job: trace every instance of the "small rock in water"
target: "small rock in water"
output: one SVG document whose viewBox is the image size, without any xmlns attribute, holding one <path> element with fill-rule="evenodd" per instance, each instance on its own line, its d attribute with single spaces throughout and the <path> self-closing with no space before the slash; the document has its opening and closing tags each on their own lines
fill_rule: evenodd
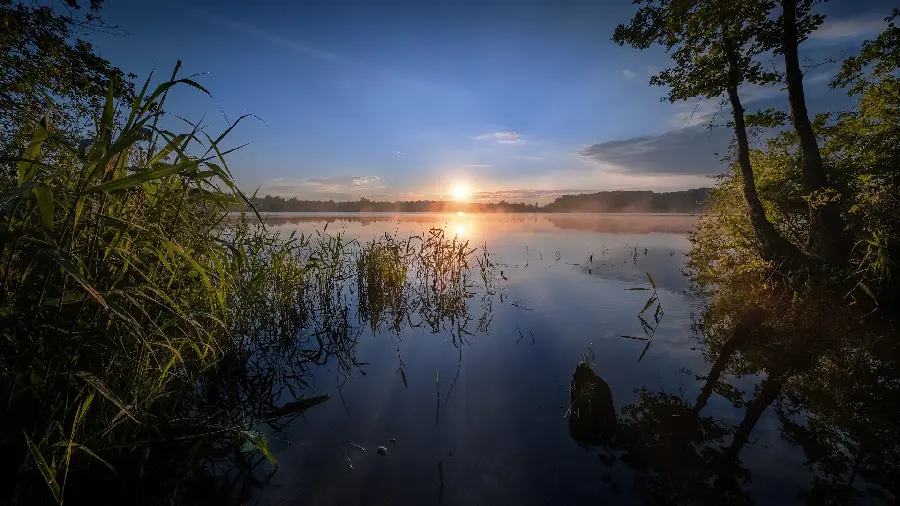
<svg viewBox="0 0 900 506">
<path fill-rule="evenodd" d="M 386 456 L 387 454 L 387 448 L 384 446 L 379 446 L 376 451 L 377 454 L 380 455 Z"/>
</svg>

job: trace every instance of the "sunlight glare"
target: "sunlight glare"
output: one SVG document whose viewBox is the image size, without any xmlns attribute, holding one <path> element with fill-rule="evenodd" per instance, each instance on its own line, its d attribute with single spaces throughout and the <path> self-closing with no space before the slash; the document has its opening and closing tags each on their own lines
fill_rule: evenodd
<svg viewBox="0 0 900 506">
<path fill-rule="evenodd" d="M 455 225 L 455 231 L 457 236 L 461 237 L 465 235 L 466 229 L 465 225 Z"/>
<path fill-rule="evenodd" d="M 465 200 L 470 196 L 470 192 L 467 185 L 461 183 L 455 185 L 453 189 L 453 196 L 458 200 Z"/>
</svg>

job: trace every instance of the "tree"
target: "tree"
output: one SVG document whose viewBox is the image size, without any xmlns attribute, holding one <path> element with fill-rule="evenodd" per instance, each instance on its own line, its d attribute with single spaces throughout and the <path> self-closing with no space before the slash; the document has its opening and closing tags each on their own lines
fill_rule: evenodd
<svg viewBox="0 0 900 506">
<path fill-rule="evenodd" d="M 808 193 L 809 219 L 808 244 L 809 251 L 833 263 L 841 263 L 847 260 L 847 246 L 840 213 L 833 195 L 829 188 L 829 180 L 813 127 L 807 109 L 803 84 L 803 75 L 799 61 L 798 45 L 823 22 L 823 16 L 810 14 L 813 0 L 780 0 L 782 14 L 774 23 L 773 50 L 784 55 L 785 69 L 785 82 L 787 87 L 791 121 L 799 139 L 804 189 Z M 770 1 L 760 3 L 766 12 L 770 11 Z"/>
<path fill-rule="evenodd" d="M 795 266 L 801 257 L 799 249 L 783 237 L 768 219 L 758 195 L 751 163 L 746 121 L 738 87 L 743 83 L 768 84 L 778 80 L 778 74 L 766 71 L 752 58 L 763 49 L 752 41 L 766 21 L 764 14 L 742 2 L 729 2 L 714 0 L 636 0 L 642 6 L 628 25 L 618 25 L 612 40 L 621 45 L 627 44 L 638 49 L 645 49 L 654 44 L 663 45 L 673 58 L 675 66 L 654 74 L 650 84 L 669 87 L 668 100 L 672 102 L 700 97 L 709 99 L 727 95 L 732 111 L 737 153 L 737 166 L 741 173 L 743 194 L 761 255 L 766 261 L 782 261 Z"/>
<path fill-rule="evenodd" d="M 0 157 L 7 160 L 17 157 L 41 117 L 49 114 L 54 129 L 73 136 L 82 132 L 91 121 L 91 112 L 101 109 L 111 81 L 115 83 L 116 99 L 133 95 L 133 86 L 123 72 L 98 55 L 91 44 L 81 38 L 97 31 L 117 31 L 98 18 L 103 0 L 91 0 L 86 14 L 80 14 L 81 8 L 74 0 L 66 0 L 62 6 L 52 7 L 35 2 L 14 2 L 10 0 L 0 0 L 0 111 Z M 11 169 L 8 160 L 5 169 Z M 44 149 L 53 149 L 49 144 Z"/>
</svg>

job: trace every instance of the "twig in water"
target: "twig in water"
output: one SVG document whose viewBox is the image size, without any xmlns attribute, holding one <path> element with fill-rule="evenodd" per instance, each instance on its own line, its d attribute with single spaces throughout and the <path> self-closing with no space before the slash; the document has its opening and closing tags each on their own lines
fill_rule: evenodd
<svg viewBox="0 0 900 506">
<path fill-rule="evenodd" d="M 339 380 L 337 381 L 339 396 L 342 402 L 342 404 L 349 418 L 352 420 L 352 415 L 349 410 L 343 397 L 342 392 L 342 385 L 340 381 Z M 345 378 L 345 382 L 347 381 Z"/>
</svg>

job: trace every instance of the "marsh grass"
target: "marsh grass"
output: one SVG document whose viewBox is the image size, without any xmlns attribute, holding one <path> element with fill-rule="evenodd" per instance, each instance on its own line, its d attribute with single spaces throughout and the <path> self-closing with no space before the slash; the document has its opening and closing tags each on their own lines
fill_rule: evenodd
<svg viewBox="0 0 900 506">
<path fill-rule="evenodd" d="M 48 119 L 35 126 L 33 138 L 17 163 L 18 174 L 3 176 L 0 257 L 3 289 L 0 310 L 0 441 L 3 502 L 20 503 L 99 501 L 112 497 L 138 504 L 169 499 L 200 462 L 203 477 L 227 469 L 248 469 L 263 461 L 275 462 L 264 434 L 275 435 L 292 417 L 267 418 L 281 403 L 302 400 L 309 390 L 310 366 L 335 360 L 344 371 L 356 366 L 355 344 L 363 329 L 353 321 L 364 321 L 373 332 L 387 324 L 398 332 L 401 319 L 436 330 L 448 325 L 465 330 L 471 285 L 469 244 L 434 230 L 414 239 L 385 236 L 363 246 L 341 234 L 288 235 L 270 230 L 255 216 L 233 216 L 227 211 L 252 204 L 233 182 L 226 160 L 225 138 L 243 117 L 213 138 L 202 124 L 189 123 L 182 134 L 158 126 L 167 94 L 179 86 L 209 93 L 192 79 L 176 79 L 178 65 L 170 78 L 151 92 L 148 80 L 132 104 L 115 104 L 113 88 L 97 118 L 95 136 L 80 146 L 67 146 Z M 50 137 L 66 146 L 68 156 L 43 159 L 40 147 Z M 421 322 L 408 321 L 417 313 Z"/>
</svg>

